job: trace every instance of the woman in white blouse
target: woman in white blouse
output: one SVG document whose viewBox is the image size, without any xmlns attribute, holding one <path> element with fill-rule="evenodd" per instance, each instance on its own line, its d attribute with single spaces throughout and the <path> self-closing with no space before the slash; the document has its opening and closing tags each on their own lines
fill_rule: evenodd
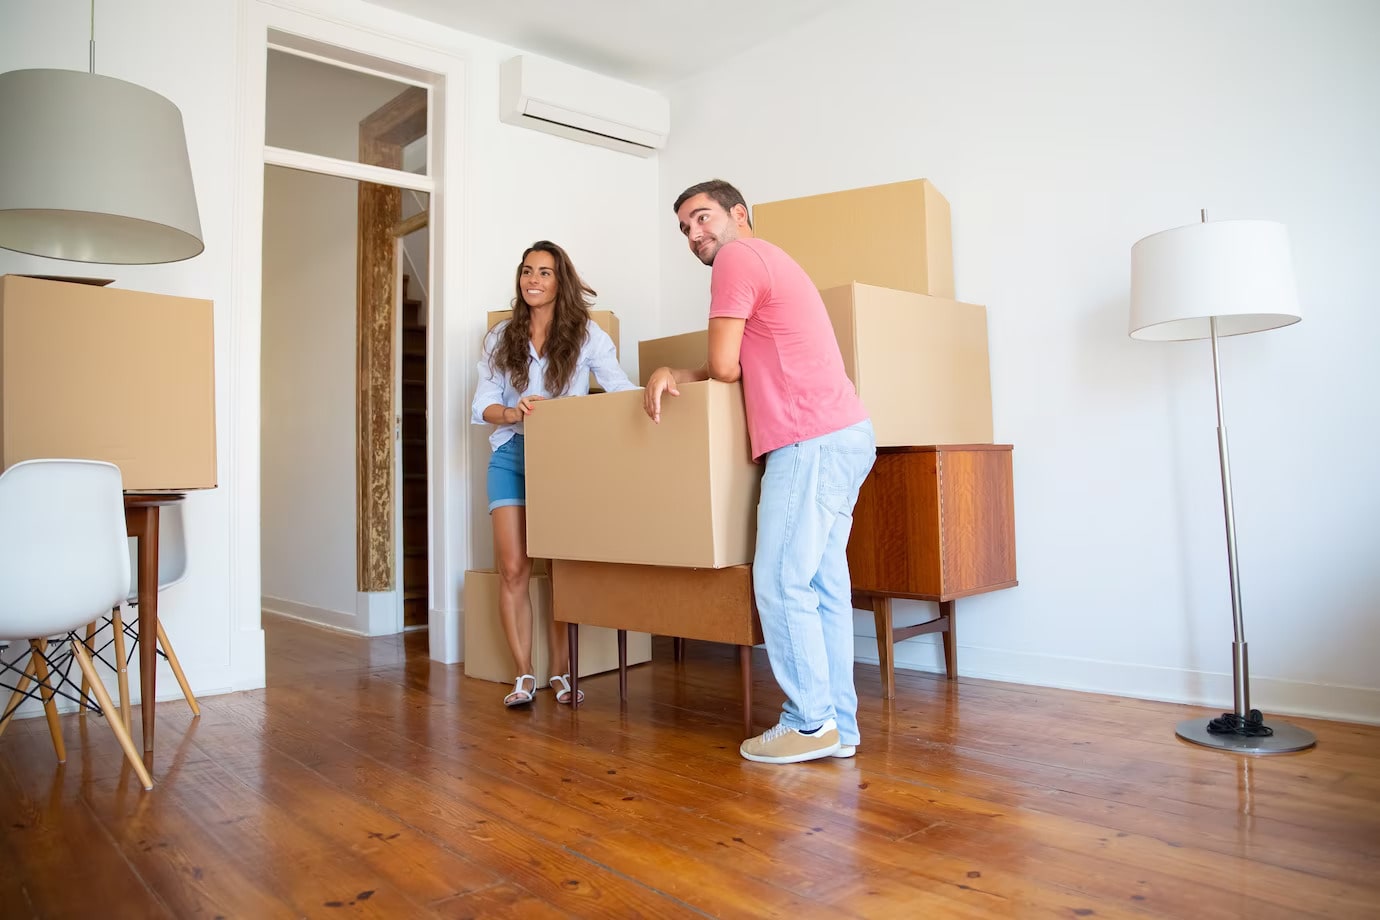
<svg viewBox="0 0 1380 920">
<path fill-rule="evenodd" d="M 524 421 L 544 398 L 588 395 L 590 372 L 608 393 L 636 388 L 619 364 L 612 339 L 589 318 L 590 299 L 597 293 L 581 279 L 564 249 L 543 239 L 524 251 L 517 273 L 512 318 L 497 325 L 485 339 L 472 411 L 473 422 L 494 424 L 487 481 L 496 560 L 500 578 L 500 617 L 518 673 L 513 690 L 504 697 L 506 707 L 532 703 L 536 687 L 531 654 L 533 617 L 528 591 L 531 563 L 526 551 Z M 553 622 L 550 633 L 551 685 L 560 704 L 573 702 L 568 680 L 569 653 L 566 624 Z"/>
</svg>

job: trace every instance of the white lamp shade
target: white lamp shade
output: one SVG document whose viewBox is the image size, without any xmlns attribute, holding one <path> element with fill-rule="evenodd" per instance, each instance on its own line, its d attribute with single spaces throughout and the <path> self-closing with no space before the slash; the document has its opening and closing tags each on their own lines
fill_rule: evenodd
<svg viewBox="0 0 1380 920">
<path fill-rule="evenodd" d="M 0 73 L 0 248 L 73 261 L 121 264 L 145 264 L 177 261 L 198 255 L 204 249 L 181 113 L 172 102 L 148 89 L 110 77 L 69 70 L 35 69 Z"/>
<path fill-rule="evenodd" d="M 1157 341 L 1189 340 L 1210 337 L 1210 318 L 1216 317 L 1218 336 L 1240 335 L 1293 324 L 1301 319 L 1287 233 L 1283 224 L 1266 221 L 1222 221 L 1193 224 L 1157 233 L 1140 240 L 1132 248 L 1130 335 L 1137 339 Z"/>
</svg>

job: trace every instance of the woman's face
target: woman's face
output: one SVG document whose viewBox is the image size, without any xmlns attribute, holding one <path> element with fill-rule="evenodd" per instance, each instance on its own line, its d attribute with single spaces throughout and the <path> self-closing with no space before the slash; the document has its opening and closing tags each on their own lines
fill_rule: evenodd
<svg viewBox="0 0 1380 920">
<path fill-rule="evenodd" d="M 553 305 L 557 295 L 558 285 L 555 260 L 553 254 L 542 251 L 532 251 L 525 257 L 520 270 L 519 281 L 519 291 L 526 305 L 531 309 Z"/>
</svg>

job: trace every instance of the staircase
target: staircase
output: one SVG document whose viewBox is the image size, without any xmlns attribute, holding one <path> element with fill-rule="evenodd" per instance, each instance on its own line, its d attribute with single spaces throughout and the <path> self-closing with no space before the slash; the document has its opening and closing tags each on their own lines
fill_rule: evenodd
<svg viewBox="0 0 1380 920">
<path fill-rule="evenodd" d="M 428 622 L 429 567 L 428 560 L 428 509 L 426 400 L 427 390 L 427 334 L 423 301 L 407 297 L 411 279 L 405 276 L 402 318 L 401 399 L 402 556 L 403 620 L 404 629 L 426 626 Z"/>
</svg>

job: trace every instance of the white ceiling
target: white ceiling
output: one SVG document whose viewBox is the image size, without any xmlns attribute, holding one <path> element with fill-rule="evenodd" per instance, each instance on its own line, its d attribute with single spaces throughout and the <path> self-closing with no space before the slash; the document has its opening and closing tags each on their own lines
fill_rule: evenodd
<svg viewBox="0 0 1380 920">
<path fill-rule="evenodd" d="M 638 84 L 662 87 L 707 69 L 839 4 L 839 0 L 699 0 L 695 3 L 672 0 L 369 0 L 374 4 Z"/>
</svg>

